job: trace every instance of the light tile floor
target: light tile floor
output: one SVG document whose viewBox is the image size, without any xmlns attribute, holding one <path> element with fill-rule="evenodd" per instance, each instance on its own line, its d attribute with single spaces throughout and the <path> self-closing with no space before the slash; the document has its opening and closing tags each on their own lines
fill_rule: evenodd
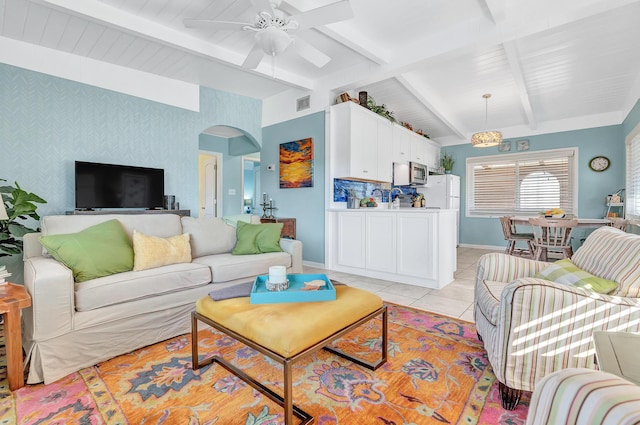
<svg viewBox="0 0 640 425">
<path fill-rule="evenodd" d="M 441 289 L 432 289 L 390 281 L 377 279 L 344 273 L 314 268 L 305 266 L 304 273 L 325 273 L 330 279 L 334 279 L 351 286 L 368 290 L 379 295 L 383 300 L 434 312 L 468 321 L 473 322 L 474 283 L 477 261 L 483 254 L 496 251 L 471 248 L 458 247 L 457 252 L 457 270 L 454 275 L 455 279 L 452 283 Z"/>
</svg>

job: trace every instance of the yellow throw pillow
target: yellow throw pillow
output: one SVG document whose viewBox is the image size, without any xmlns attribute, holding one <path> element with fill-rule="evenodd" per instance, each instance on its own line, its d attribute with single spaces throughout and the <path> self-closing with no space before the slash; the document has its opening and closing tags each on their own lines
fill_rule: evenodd
<svg viewBox="0 0 640 425">
<path fill-rule="evenodd" d="M 191 256 L 191 250 L 188 233 L 167 238 L 163 238 L 146 235 L 134 229 L 133 236 L 134 264 L 133 271 L 139 271 L 172 264 L 181 263 L 190 263 L 192 259 Z"/>
</svg>

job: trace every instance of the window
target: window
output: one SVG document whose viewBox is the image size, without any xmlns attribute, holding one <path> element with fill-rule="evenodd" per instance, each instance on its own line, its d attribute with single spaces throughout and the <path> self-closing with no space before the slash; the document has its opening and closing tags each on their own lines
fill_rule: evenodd
<svg viewBox="0 0 640 425">
<path fill-rule="evenodd" d="M 626 218 L 636 220 L 640 219 L 640 132 L 626 142 L 626 179 L 625 200 Z"/>
<path fill-rule="evenodd" d="M 490 216 L 510 214 L 532 215 L 551 208 L 561 208 L 570 214 L 577 214 L 577 191 L 575 173 L 575 159 L 577 155 L 577 149 L 573 148 L 491 156 L 468 158 L 466 163 L 468 180 L 467 189 L 467 216 Z"/>
</svg>

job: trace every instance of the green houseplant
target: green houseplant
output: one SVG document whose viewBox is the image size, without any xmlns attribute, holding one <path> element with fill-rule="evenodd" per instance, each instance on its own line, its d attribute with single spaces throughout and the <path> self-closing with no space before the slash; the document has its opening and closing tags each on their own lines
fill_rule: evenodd
<svg viewBox="0 0 640 425">
<path fill-rule="evenodd" d="M 440 163 L 441 167 L 443 167 L 445 171 L 445 173 L 451 173 L 455 160 L 453 156 L 454 155 L 448 152 L 444 151 L 443 151 L 440 159 Z"/>
<path fill-rule="evenodd" d="M 46 203 L 45 200 L 34 194 L 24 191 L 15 181 L 15 186 L 0 186 L 0 196 L 6 210 L 8 218 L 7 220 L 0 220 L 0 257 L 4 257 L 22 253 L 23 244 L 22 237 L 27 233 L 37 232 L 37 230 L 29 228 L 16 220 L 25 220 L 29 218 L 39 220 L 40 218 L 36 211 L 37 207 L 36 203 Z M 3 183 L 7 180 L 0 179 Z"/>
</svg>

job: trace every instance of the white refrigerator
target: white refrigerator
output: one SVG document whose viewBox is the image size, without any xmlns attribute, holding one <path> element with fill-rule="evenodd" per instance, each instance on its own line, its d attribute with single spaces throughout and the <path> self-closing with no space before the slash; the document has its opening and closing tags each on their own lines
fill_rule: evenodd
<svg viewBox="0 0 640 425">
<path fill-rule="evenodd" d="M 452 209 L 457 210 L 456 231 L 456 246 L 459 242 L 459 220 L 460 198 L 460 176 L 448 174 L 442 175 L 429 175 L 428 185 L 420 190 L 425 196 L 425 203 L 427 207 L 446 209 Z"/>
</svg>

